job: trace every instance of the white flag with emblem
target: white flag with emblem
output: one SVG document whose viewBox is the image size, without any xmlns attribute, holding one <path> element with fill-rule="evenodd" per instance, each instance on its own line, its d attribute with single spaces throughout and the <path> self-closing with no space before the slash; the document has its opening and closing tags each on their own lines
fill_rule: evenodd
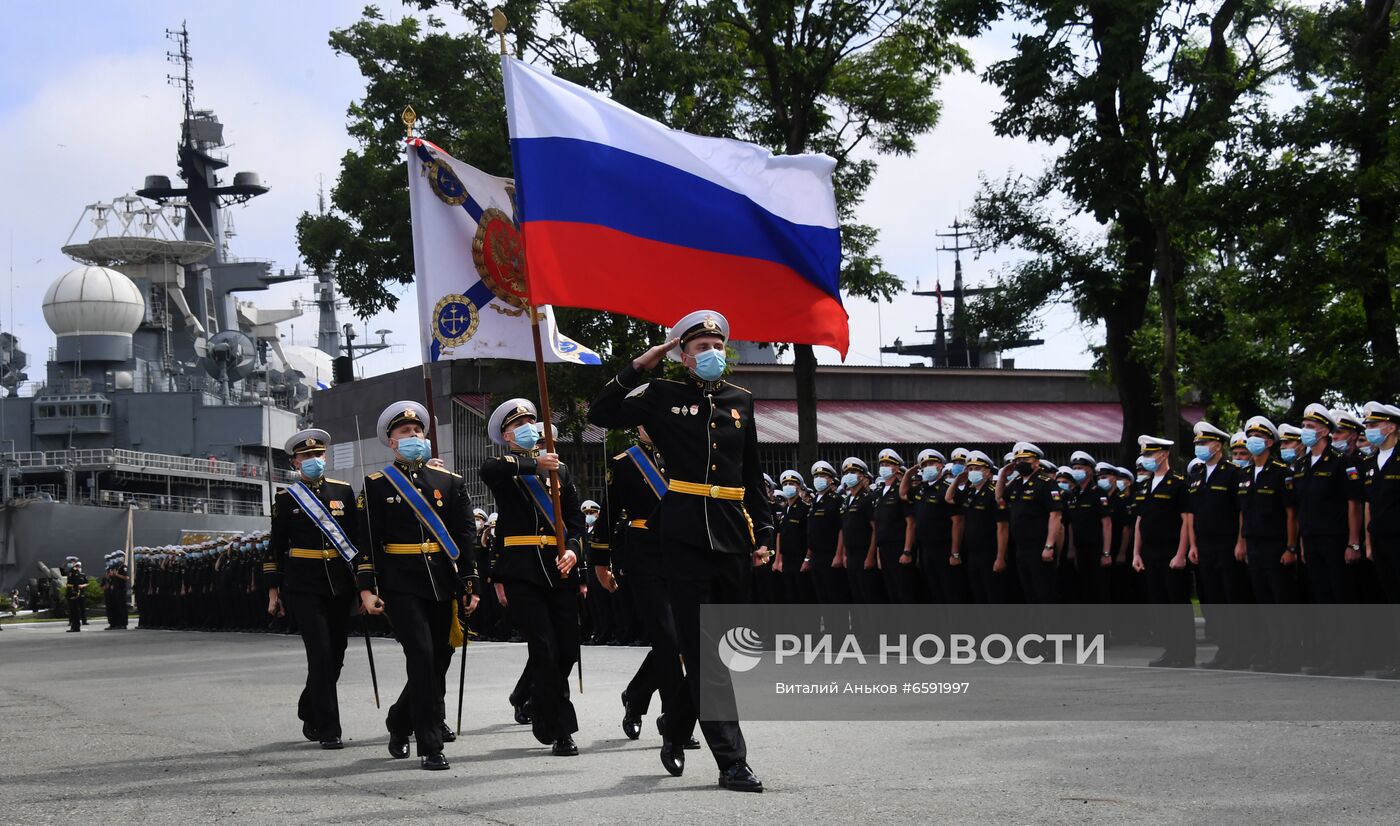
<svg viewBox="0 0 1400 826">
<path fill-rule="evenodd" d="M 524 278 L 524 248 L 514 218 L 513 181 L 489 175 L 454 158 L 431 143 L 414 137 L 406 145 L 413 246 L 424 362 L 461 358 L 535 359 Z M 558 332 L 551 306 L 540 306 L 545 361 L 600 365 L 598 354 Z"/>
</svg>

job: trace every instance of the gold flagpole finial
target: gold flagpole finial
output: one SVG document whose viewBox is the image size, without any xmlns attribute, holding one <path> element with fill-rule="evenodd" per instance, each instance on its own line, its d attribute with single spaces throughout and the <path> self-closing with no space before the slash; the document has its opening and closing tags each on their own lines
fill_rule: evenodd
<svg viewBox="0 0 1400 826">
<path fill-rule="evenodd" d="M 402 120 L 407 129 L 407 136 L 411 139 L 414 135 L 414 124 L 417 120 L 417 116 L 416 112 L 410 104 L 404 108 L 402 115 Z"/>
<path fill-rule="evenodd" d="M 493 10 L 492 17 L 492 23 L 493 29 L 497 32 L 499 39 L 501 55 L 507 55 L 507 49 L 505 37 L 505 33 L 508 25 L 508 19 L 501 9 L 498 7 Z"/>
</svg>

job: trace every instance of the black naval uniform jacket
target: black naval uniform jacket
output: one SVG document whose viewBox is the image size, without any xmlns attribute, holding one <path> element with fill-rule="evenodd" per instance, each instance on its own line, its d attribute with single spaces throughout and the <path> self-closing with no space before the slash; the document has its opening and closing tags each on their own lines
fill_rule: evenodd
<svg viewBox="0 0 1400 826">
<path fill-rule="evenodd" d="M 436 601 L 445 601 L 455 596 L 480 593 L 480 584 L 476 560 L 476 539 L 470 499 L 462 477 L 446 470 L 396 459 L 395 464 L 436 510 L 459 549 L 459 558 L 454 562 L 442 548 L 432 552 L 392 554 L 386 552 L 385 545 L 427 545 L 436 541 L 382 471 L 373 472 L 366 477 L 359 504 L 362 542 L 355 560 L 358 583 L 361 590 L 406 593 Z"/>
<path fill-rule="evenodd" d="M 957 509 L 956 505 L 948 504 L 945 497 L 950 482 L 949 477 L 945 476 L 931 482 L 920 482 L 912 486 L 909 492 L 908 502 L 914 511 L 916 543 L 927 559 L 941 558 L 946 560 L 951 552 L 952 542 L 952 518 Z"/>
<path fill-rule="evenodd" d="M 652 557 L 660 551 L 656 530 L 652 526 L 652 521 L 663 497 L 659 498 L 632 458 L 625 452 L 613 457 L 609 462 L 607 486 L 608 506 L 617 517 L 612 563 L 626 572 L 652 571 L 655 561 Z M 648 455 L 664 477 L 666 470 L 662 457 L 650 446 L 640 443 L 639 448 Z"/>
<path fill-rule="evenodd" d="M 807 546 L 814 559 L 814 565 L 818 560 L 829 567 L 836 553 L 842 527 L 842 497 L 831 486 L 826 491 L 815 494 L 810 504 L 807 522 Z"/>
<path fill-rule="evenodd" d="M 336 596 L 354 593 L 357 589 L 350 567 L 320 529 L 315 520 L 303 510 L 286 488 L 275 495 L 272 510 L 270 541 L 261 555 L 265 586 L 289 592 Z M 359 549 L 360 518 L 356 494 L 347 482 L 324 478 L 307 484 L 329 511 L 352 545 Z M 310 559 L 291 555 L 292 548 L 322 551 L 325 559 Z"/>
<path fill-rule="evenodd" d="M 1366 501 L 1370 507 L 1370 523 L 1366 526 L 1374 545 L 1384 545 L 1385 551 L 1390 552 L 1400 541 L 1400 446 L 1390 452 L 1384 465 L 1380 464 L 1379 451 L 1366 459 L 1360 470 L 1363 477 Z"/>
<path fill-rule="evenodd" d="M 1040 469 L 1027 478 L 1018 478 L 1006 484 L 1003 489 L 1008 508 L 1008 518 L 1010 529 L 1018 554 L 1029 554 L 1028 558 L 1040 558 L 1044 547 L 1048 542 L 1048 522 L 1050 513 L 1065 510 L 1064 496 L 1054 477 L 1048 470 Z"/>
<path fill-rule="evenodd" d="M 537 476 L 548 492 L 548 472 L 540 473 L 537 467 L 538 450 L 513 452 L 502 456 L 487 458 L 481 465 L 480 478 L 492 492 L 497 504 L 498 517 L 492 563 L 495 581 L 521 581 L 545 587 L 578 587 L 579 571 L 585 562 L 579 542 L 587 526 L 579 507 L 579 499 L 568 468 L 561 463 L 558 473 L 560 481 L 560 503 L 565 530 L 565 541 L 579 559 L 567 578 L 562 577 L 555 566 L 558 552 L 554 544 L 507 545 L 508 539 L 520 537 L 542 539 L 555 537 L 554 529 L 540 512 L 521 477 Z"/>
<path fill-rule="evenodd" d="M 786 502 L 779 512 L 778 526 L 778 534 L 781 538 L 781 547 L 784 572 L 788 572 L 788 566 L 792 566 L 791 571 L 797 573 L 809 550 L 808 535 L 808 521 L 810 506 L 798 496 Z"/>
<path fill-rule="evenodd" d="M 763 473 L 759 464 L 752 392 L 725 381 L 705 382 L 689 375 L 683 380 L 656 378 L 644 385 L 641 373 L 629 365 L 604 387 L 590 407 L 589 420 L 600 427 L 620 429 L 644 425 L 656 448 L 666 457 L 669 483 L 681 483 L 743 489 L 742 500 L 670 491 L 661 501 L 654 514 L 655 527 L 662 543 L 712 549 L 723 554 L 748 555 L 760 546 L 774 547 L 774 529 L 771 506 L 765 498 Z"/>
<path fill-rule="evenodd" d="M 1299 536 L 1348 538 L 1350 502 L 1364 500 L 1364 486 L 1360 469 L 1355 461 L 1327 448 L 1314 463 L 1311 453 L 1304 454 L 1295 464 L 1293 473 L 1298 509 Z"/>
<path fill-rule="evenodd" d="M 1197 549 L 1203 556 L 1201 564 L 1210 564 L 1220 561 L 1232 561 L 1234 550 L 1240 535 L 1239 504 L 1238 487 L 1242 471 L 1229 460 L 1222 458 L 1208 476 L 1204 464 L 1189 473 L 1188 488 Z"/>
<path fill-rule="evenodd" d="M 1139 520 L 1139 529 L 1144 559 L 1151 557 L 1166 558 L 1174 557 L 1180 546 L 1180 533 L 1184 515 L 1191 512 L 1189 496 L 1186 479 L 1174 471 L 1168 470 L 1164 477 L 1153 487 L 1154 477 L 1150 477 L 1135 493 L 1135 510 Z"/>
<path fill-rule="evenodd" d="M 1292 470 L 1282 462 L 1270 459 L 1258 470 L 1253 466 L 1243 469 L 1239 475 L 1238 496 L 1243 517 L 1242 532 L 1246 539 L 1277 544 L 1280 553 L 1287 540 L 1287 509 L 1296 505 Z"/>
</svg>

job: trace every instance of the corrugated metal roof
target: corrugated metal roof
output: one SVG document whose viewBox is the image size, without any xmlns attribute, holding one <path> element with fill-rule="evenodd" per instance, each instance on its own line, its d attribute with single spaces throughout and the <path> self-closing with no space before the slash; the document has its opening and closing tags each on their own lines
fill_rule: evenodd
<svg viewBox="0 0 1400 826">
<path fill-rule="evenodd" d="M 856 402 L 846 401 L 818 402 L 818 441 L 824 443 L 994 443 L 1024 440 L 1039 443 L 1111 443 L 1119 441 L 1122 429 L 1122 408 L 1115 403 L 996 402 L 886 401 Z M 797 402 L 756 400 L 759 443 L 781 444 L 798 442 Z M 1190 420 L 1199 409 L 1182 409 L 1183 416 Z"/>
</svg>

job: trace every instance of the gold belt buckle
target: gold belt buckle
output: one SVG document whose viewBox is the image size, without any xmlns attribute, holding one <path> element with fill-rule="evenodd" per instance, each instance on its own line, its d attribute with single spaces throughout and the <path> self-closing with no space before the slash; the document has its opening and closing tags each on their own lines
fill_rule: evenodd
<svg viewBox="0 0 1400 826">
<path fill-rule="evenodd" d="M 429 542 L 425 541 L 420 543 L 420 551 L 425 554 L 429 553 L 431 549 L 431 543 Z"/>
<path fill-rule="evenodd" d="M 716 485 L 711 485 L 709 492 L 709 496 L 712 498 L 719 498 L 720 494 L 720 486 Z"/>
</svg>

